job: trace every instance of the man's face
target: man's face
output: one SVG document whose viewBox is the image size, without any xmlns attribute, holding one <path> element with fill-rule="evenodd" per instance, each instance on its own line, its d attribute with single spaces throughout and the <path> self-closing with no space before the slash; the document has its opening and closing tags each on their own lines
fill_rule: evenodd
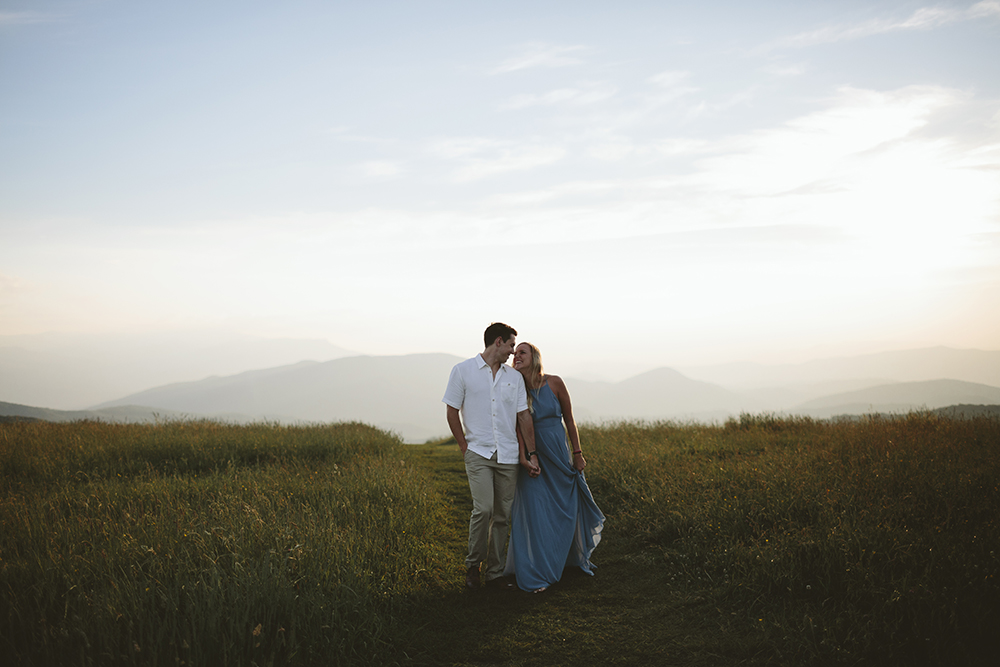
<svg viewBox="0 0 1000 667">
<path fill-rule="evenodd" d="M 515 337 L 513 335 L 505 341 L 501 341 L 500 346 L 500 351 L 501 363 L 505 363 L 514 350 L 516 344 Z"/>
</svg>

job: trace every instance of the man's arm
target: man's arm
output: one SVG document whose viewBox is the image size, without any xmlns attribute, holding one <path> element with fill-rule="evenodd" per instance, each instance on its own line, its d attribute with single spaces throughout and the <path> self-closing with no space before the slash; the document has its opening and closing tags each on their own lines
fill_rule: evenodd
<svg viewBox="0 0 1000 667">
<path fill-rule="evenodd" d="M 527 447 L 523 436 L 521 430 L 520 424 L 516 424 L 515 431 L 519 448 L 519 464 L 526 469 L 531 477 L 536 477 L 540 472 L 540 465 L 537 453 Z M 532 456 L 527 456 L 530 451 Z"/>
<path fill-rule="evenodd" d="M 463 428 L 461 422 L 459 410 L 447 404 L 446 411 L 447 421 L 451 431 L 459 446 L 460 451 L 463 457 L 468 447 Z"/>
</svg>

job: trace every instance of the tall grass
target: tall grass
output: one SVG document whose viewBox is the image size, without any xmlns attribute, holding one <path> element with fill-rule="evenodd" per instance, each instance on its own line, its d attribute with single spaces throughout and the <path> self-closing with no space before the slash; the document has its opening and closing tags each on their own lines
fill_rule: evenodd
<svg viewBox="0 0 1000 667">
<path fill-rule="evenodd" d="M 624 423 L 581 431 L 593 459 L 611 462 L 587 473 L 594 494 L 611 514 L 615 536 L 636 536 L 636 550 L 645 553 L 652 567 L 669 573 L 676 584 L 707 592 L 736 609 L 729 630 L 752 629 L 778 660 L 801 664 L 817 661 L 911 664 L 975 664 L 999 648 L 1000 596 L 1000 421 L 993 419 L 954 421 L 922 413 L 898 419 L 871 418 L 854 424 L 745 415 L 722 426 Z"/>
<path fill-rule="evenodd" d="M 566 578 L 546 596 L 459 597 L 467 516 L 454 512 L 451 499 L 469 498 L 459 459 L 444 443 L 409 449 L 389 434 L 360 424 L 302 427 L 222 425 L 204 422 L 151 425 L 0 423 L 0 656 L 17 665 L 309 665 L 406 663 L 407 640 L 425 663 L 465 664 L 501 650 L 509 664 L 575 664 L 597 655 L 626 665 L 664 654 L 663 638 L 671 627 L 683 628 L 666 649 L 697 664 L 990 664 L 1000 650 L 1000 420 L 984 418 L 961 421 L 913 413 L 906 418 L 839 423 L 745 415 L 721 425 L 623 423 L 581 427 L 591 490 L 608 519 L 595 559 L 598 577 Z M 486 634 L 467 628 L 470 613 L 501 620 Z M 572 619 L 573 642 L 554 642 L 567 618 Z M 620 618 L 639 618 L 644 628 L 623 627 Z M 622 632 L 636 645 L 618 645 Z"/>
<path fill-rule="evenodd" d="M 397 438 L 359 423 L 311 427 L 235 426 L 201 422 L 149 426 L 95 423 L 24 423 L 0 424 L 0 651 L 18 665 L 83 664 L 288 664 L 383 663 L 394 658 L 395 609 L 409 592 L 437 581 L 454 555 L 441 553 L 435 536 L 445 508 L 427 488 L 426 477 L 400 456 L 402 449 Z"/>
</svg>

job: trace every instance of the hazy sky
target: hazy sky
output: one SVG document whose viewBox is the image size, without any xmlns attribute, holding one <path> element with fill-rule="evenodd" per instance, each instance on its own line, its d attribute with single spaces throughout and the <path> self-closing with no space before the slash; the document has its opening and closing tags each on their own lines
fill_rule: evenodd
<svg viewBox="0 0 1000 667">
<path fill-rule="evenodd" d="M 928 345 L 1000 349 L 1000 1 L 975 2 L 417 2 L 0 2 L 0 334 L 222 329 L 252 335 L 321 338 L 363 353 L 476 352 L 490 320 L 506 320 L 542 347 L 550 367 L 711 363 L 743 359 L 774 360 Z"/>
</svg>

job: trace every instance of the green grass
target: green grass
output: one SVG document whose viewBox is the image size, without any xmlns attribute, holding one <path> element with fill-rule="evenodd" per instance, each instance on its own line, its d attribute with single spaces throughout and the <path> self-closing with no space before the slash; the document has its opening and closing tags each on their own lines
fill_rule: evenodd
<svg viewBox="0 0 1000 667">
<path fill-rule="evenodd" d="M 380 663 L 395 656 L 396 612 L 404 597 L 415 590 L 442 585 L 442 573 L 451 555 L 440 550 L 437 537 L 442 508 L 423 475 L 406 462 L 399 439 L 360 424 L 302 428 L 185 423 L 150 426 L 88 423 L 66 424 L 5 424 L 0 429 L 3 494 L 0 509 L 0 622 L 4 623 L 0 651 L 18 664 L 281 664 Z"/>
<path fill-rule="evenodd" d="M 228 426 L 206 423 L 140 425 L 0 423 L 0 652 L 16 664 L 153 664 L 700 665 L 992 665 L 1000 651 L 1000 420 L 984 418 L 961 421 L 914 413 L 906 418 L 837 423 L 747 415 L 719 426 L 621 423 L 581 428 L 591 490 L 609 520 L 593 559 L 598 568 L 595 578 L 572 571 L 543 595 L 503 591 L 464 592 L 462 570 L 471 502 L 460 455 L 452 442 L 405 447 L 392 435 L 358 424 L 290 428 L 273 425 Z"/>
<path fill-rule="evenodd" d="M 583 664 L 992 665 L 1000 647 L 1000 559 L 1000 422 L 994 420 L 953 421 L 916 413 L 904 419 L 875 419 L 841 424 L 747 415 L 721 426 L 622 423 L 582 429 L 591 489 L 609 520 L 595 556 L 597 577 L 571 576 L 543 595 L 448 596 L 431 615 L 439 620 L 423 647 L 425 664 Z M 470 631 L 469 618 L 492 618 L 487 630 Z"/>
</svg>

